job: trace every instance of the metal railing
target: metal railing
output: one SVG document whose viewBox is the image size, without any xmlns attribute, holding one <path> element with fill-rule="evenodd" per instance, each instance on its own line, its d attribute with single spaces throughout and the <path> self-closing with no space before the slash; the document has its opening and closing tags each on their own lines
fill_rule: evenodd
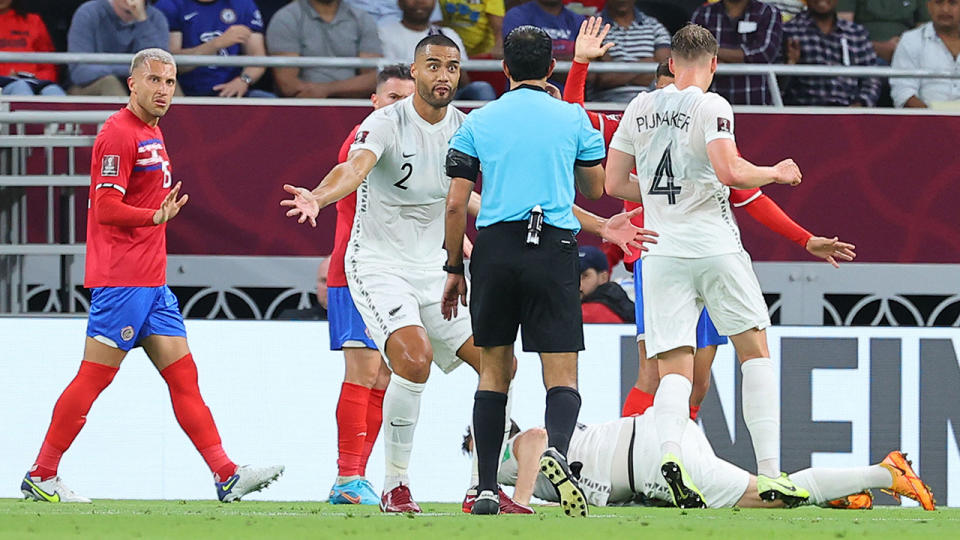
<svg viewBox="0 0 960 540">
<path fill-rule="evenodd" d="M 938 78 L 955 79 L 960 78 L 960 73 L 928 70 L 907 70 L 876 66 L 839 66 L 760 64 L 720 64 L 717 72 L 721 75 L 754 75 L 766 77 L 775 106 L 782 107 L 777 75 L 788 76 L 908 78 Z M 185 66 L 207 66 L 211 65 L 241 67 L 245 66 L 276 67 L 379 68 L 392 62 L 384 58 L 260 56 L 175 55 L 178 64 Z M 95 64 L 130 64 L 133 54 L 85 53 L 22 53 L 0 52 L 0 63 L 17 62 L 68 64 L 72 63 Z M 590 71 L 597 73 L 655 73 L 658 64 L 651 62 L 626 63 L 622 62 L 596 62 L 591 64 Z M 483 72 L 498 72 L 502 70 L 501 60 L 468 60 L 463 61 L 463 70 Z M 571 62 L 557 62 L 556 72 L 568 72 Z"/>
</svg>

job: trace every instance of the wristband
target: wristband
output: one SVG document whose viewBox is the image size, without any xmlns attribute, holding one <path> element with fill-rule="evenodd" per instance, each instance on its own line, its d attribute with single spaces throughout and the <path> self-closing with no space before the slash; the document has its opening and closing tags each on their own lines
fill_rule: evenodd
<svg viewBox="0 0 960 540">
<path fill-rule="evenodd" d="M 465 271 L 465 267 L 463 263 L 455 266 L 444 264 L 442 269 L 446 272 L 450 274 L 454 274 L 463 275 Z"/>
</svg>

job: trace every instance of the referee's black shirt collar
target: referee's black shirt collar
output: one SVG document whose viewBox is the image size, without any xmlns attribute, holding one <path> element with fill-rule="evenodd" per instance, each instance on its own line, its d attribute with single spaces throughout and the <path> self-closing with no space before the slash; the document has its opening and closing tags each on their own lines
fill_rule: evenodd
<svg viewBox="0 0 960 540">
<path fill-rule="evenodd" d="M 542 87 L 530 84 L 522 84 L 514 88 L 509 91 L 513 91 L 519 89 L 527 89 L 544 92 L 545 93 L 547 92 L 545 87 Z"/>
</svg>

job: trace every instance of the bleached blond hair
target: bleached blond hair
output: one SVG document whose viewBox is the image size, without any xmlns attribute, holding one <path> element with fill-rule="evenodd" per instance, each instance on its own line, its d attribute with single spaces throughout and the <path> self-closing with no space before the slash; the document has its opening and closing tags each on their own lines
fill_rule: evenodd
<svg viewBox="0 0 960 540">
<path fill-rule="evenodd" d="M 135 69 L 145 64 L 146 61 L 151 60 L 155 60 L 165 64 L 176 66 L 175 58 L 168 52 L 159 48 L 148 48 L 137 52 L 130 64 L 130 76 L 134 73 Z"/>
</svg>

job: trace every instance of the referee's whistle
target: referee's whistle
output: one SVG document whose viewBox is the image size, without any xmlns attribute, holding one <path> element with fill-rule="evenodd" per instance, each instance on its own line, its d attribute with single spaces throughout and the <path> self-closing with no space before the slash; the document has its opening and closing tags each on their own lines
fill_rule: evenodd
<svg viewBox="0 0 960 540">
<path fill-rule="evenodd" d="M 531 211 L 530 217 L 528 221 L 528 226 L 526 242 L 528 246 L 535 247 L 539 245 L 543 221 L 543 212 L 540 205 L 536 205 Z"/>
</svg>

